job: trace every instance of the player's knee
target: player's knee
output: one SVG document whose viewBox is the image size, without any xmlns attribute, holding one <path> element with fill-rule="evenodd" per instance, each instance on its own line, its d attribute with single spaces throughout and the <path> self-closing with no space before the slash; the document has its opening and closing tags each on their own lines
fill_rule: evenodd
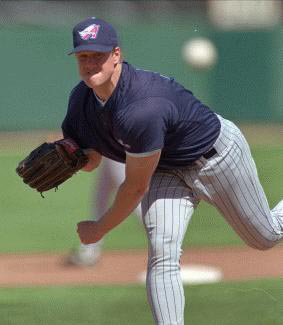
<svg viewBox="0 0 283 325">
<path fill-rule="evenodd" d="M 246 242 L 248 246 L 257 250 L 264 251 L 268 250 L 275 246 L 278 242 L 277 240 L 268 240 L 264 239 L 266 240 L 255 242 Z"/>
<path fill-rule="evenodd" d="M 162 267 L 166 266 L 170 266 L 172 269 L 174 266 L 179 267 L 181 253 L 181 249 L 174 250 L 174 253 L 173 252 L 170 248 L 167 249 L 165 244 L 165 246 L 161 244 L 162 245 L 157 245 L 151 249 L 151 253 L 149 257 L 149 265 L 152 267 L 158 267 L 160 264 Z"/>
<path fill-rule="evenodd" d="M 274 245 L 270 246 L 265 245 L 261 245 L 261 246 L 254 247 L 253 245 L 253 249 L 254 248 L 261 251 L 265 251 L 271 249 L 273 246 L 274 248 Z"/>
</svg>

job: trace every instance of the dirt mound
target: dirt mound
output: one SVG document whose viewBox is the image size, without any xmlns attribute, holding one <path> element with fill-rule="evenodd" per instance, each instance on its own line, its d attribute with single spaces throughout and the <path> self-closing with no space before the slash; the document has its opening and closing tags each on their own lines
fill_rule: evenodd
<svg viewBox="0 0 283 325">
<path fill-rule="evenodd" d="M 93 267 L 89 268 L 64 266 L 64 254 L 34 254 L 24 255 L 10 254 L 0 255 L 0 287 L 26 286 L 72 285 L 77 285 L 89 283 L 98 284 L 119 284 L 138 283 L 140 274 L 146 269 L 147 253 L 144 251 L 105 251 L 102 256 L 101 260 Z M 182 265 L 197 265 L 213 267 L 220 269 L 223 275 L 223 281 L 245 279 L 252 279 L 266 277 L 275 277 L 283 275 L 283 263 L 282 254 L 283 248 L 279 246 L 267 251 L 258 251 L 248 248 L 200 248 L 188 249 L 184 251 L 182 258 Z"/>
</svg>

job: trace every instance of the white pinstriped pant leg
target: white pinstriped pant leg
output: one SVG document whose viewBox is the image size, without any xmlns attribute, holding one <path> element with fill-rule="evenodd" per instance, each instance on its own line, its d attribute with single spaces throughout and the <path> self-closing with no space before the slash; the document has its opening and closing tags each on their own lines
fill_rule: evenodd
<svg viewBox="0 0 283 325">
<path fill-rule="evenodd" d="M 283 239 L 283 199 L 271 210 L 257 174 L 257 170 L 248 145 L 240 130 L 231 122 L 221 118 L 221 132 L 214 146 L 218 154 L 208 160 L 201 158 L 192 166 L 172 171 L 175 175 L 158 173 L 154 174 L 149 191 L 143 199 L 142 206 L 144 217 L 144 222 L 149 241 L 149 254 L 147 278 L 147 284 L 148 298 L 156 324 L 177 325 L 184 325 L 184 294 L 180 276 L 180 261 L 182 241 L 193 212 L 201 198 L 216 207 L 242 239 L 251 247 L 263 250 L 270 248 Z"/>
<path fill-rule="evenodd" d="M 201 200 L 203 199 L 216 207 L 242 239 L 250 246 L 257 249 L 264 250 L 272 247 L 282 239 L 283 235 L 283 204 L 282 200 L 273 210 L 270 210 L 267 199 L 258 177 L 257 170 L 248 145 L 240 130 L 231 122 L 221 118 L 221 133 L 214 146 L 219 155 L 208 160 L 201 158 L 197 163 L 197 167 L 183 171 L 183 176 L 189 186 L 191 186 Z"/>
<path fill-rule="evenodd" d="M 180 178 L 174 175 L 156 173 L 153 177 L 149 191 L 144 198 L 142 202 L 142 209 L 144 213 L 144 223 L 148 237 L 149 243 L 149 249 L 147 279 L 146 283 L 147 287 L 148 298 L 156 324 L 177 325 L 184 325 L 184 293 L 182 283 L 180 276 L 180 259 L 182 251 L 181 246 L 186 230 L 195 206 L 199 202 L 193 196 L 192 192 Z"/>
</svg>

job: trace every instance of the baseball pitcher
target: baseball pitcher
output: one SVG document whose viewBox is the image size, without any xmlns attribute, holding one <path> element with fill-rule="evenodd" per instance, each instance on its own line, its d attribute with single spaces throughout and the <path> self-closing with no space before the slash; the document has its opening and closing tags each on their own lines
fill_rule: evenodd
<svg viewBox="0 0 283 325">
<path fill-rule="evenodd" d="M 192 215 L 201 200 L 205 200 L 217 209 L 241 238 L 251 247 L 261 250 L 269 249 L 281 241 L 283 236 L 283 199 L 275 208 L 270 209 L 266 196 L 258 178 L 257 171 L 249 146 L 241 132 L 235 124 L 218 115 L 200 101 L 188 90 L 174 80 L 156 73 L 139 69 L 122 60 L 116 32 L 113 26 L 103 20 L 92 17 L 77 24 L 73 30 L 73 53 L 76 59 L 81 80 L 70 94 L 68 110 L 62 125 L 64 137 L 72 139 L 89 158 L 82 169 L 91 171 L 99 165 L 102 156 L 125 164 L 126 175 L 116 194 L 113 204 L 98 221 L 83 221 L 78 224 L 77 231 L 82 243 L 87 244 L 98 242 L 110 231 L 125 219 L 141 202 L 144 226 L 148 239 L 148 266 L 146 283 L 149 303 L 156 324 L 184 325 L 184 293 L 180 275 L 180 262 L 182 242 Z"/>
</svg>

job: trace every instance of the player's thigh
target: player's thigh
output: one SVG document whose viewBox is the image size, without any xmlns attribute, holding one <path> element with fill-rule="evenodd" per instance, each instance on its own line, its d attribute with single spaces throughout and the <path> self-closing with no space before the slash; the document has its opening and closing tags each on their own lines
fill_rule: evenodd
<svg viewBox="0 0 283 325">
<path fill-rule="evenodd" d="M 152 178 L 150 187 L 142 202 L 143 219 L 148 238 L 153 249 L 156 250 L 156 254 L 160 249 L 164 253 L 164 245 L 174 246 L 178 252 L 180 250 L 181 244 L 193 212 L 198 202 L 193 195 L 191 190 L 180 178 L 175 175 L 156 173 Z"/>
<path fill-rule="evenodd" d="M 240 135 L 228 154 L 207 164 L 207 166 L 201 169 L 199 175 L 200 196 L 215 206 L 222 214 L 237 232 L 247 243 L 256 248 L 262 249 L 273 245 L 272 241 L 276 241 L 278 235 L 271 218 L 270 210 L 266 196 L 259 180 L 255 164 L 250 152 L 250 150 L 244 138 Z"/>
</svg>

